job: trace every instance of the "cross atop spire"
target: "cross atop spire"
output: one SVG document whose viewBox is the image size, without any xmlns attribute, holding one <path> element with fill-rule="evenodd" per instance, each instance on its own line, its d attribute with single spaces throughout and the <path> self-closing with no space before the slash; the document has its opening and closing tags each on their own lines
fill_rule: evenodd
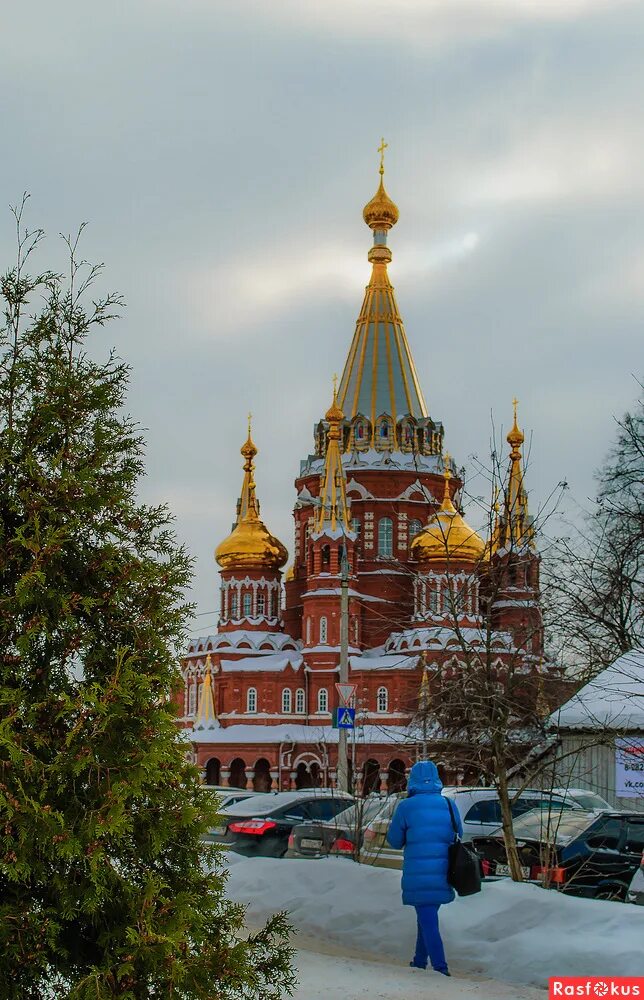
<svg viewBox="0 0 644 1000">
<path fill-rule="evenodd" d="M 381 140 L 381 144 L 378 148 L 378 152 L 380 153 L 380 163 L 379 172 L 382 178 L 384 173 L 384 155 L 385 151 L 388 147 L 388 143 L 386 143 L 383 136 Z"/>
</svg>

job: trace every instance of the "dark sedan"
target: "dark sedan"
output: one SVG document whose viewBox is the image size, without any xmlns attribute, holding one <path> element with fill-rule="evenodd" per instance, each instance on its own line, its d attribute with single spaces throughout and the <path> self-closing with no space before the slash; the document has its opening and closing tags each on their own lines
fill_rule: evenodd
<svg viewBox="0 0 644 1000">
<path fill-rule="evenodd" d="M 644 814 L 620 812 L 558 811 L 534 810 L 517 819 L 514 826 L 524 879 L 556 887 L 569 894 L 602 899 L 625 900 L 630 882 L 639 864 L 644 846 Z M 473 845 L 481 858 L 483 873 L 492 876 L 509 874 L 508 861 L 501 830 L 491 836 L 474 838 Z"/>
<path fill-rule="evenodd" d="M 211 840 L 245 856 L 283 857 L 287 850 L 289 836 L 294 826 L 306 820 L 316 821 L 331 820 L 354 800 L 349 794 L 329 789 L 309 789 L 299 791 L 256 795 L 249 799 L 239 802 L 222 812 L 220 825 L 211 831 Z"/>
<path fill-rule="evenodd" d="M 366 825 L 382 810 L 384 800 L 377 796 L 357 801 L 342 811 L 332 820 L 301 823 L 294 827 L 289 837 L 287 858 L 319 858 L 330 854 L 334 855 L 354 857 L 360 849 Z"/>
</svg>

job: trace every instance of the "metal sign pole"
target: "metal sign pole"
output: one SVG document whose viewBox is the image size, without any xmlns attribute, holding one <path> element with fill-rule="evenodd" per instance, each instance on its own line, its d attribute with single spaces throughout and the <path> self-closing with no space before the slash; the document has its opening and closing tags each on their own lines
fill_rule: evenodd
<svg viewBox="0 0 644 1000">
<path fill-rule="evenodd" d="M 340 684 L 347 684 L 349 678 L 348 664 L 349 612 L 349 572 L 347 556 L 343 550 L 341 565 L 341 595 L 340 618 Z M 349 791 L 348 755 L 347 750 L 347 728 L 338 728 L 338 749 L 337 786 L 342 791 Z"/>
</svg>

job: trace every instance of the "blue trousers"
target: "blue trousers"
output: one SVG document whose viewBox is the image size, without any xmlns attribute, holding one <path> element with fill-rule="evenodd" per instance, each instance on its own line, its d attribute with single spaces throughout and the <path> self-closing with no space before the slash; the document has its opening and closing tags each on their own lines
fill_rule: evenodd
<svg viewBox="0 0 644 1000">
<path fill-rule="evenodd" d="M 439 928 L 438 915 L 440 904 L 435 905 L 419 905 L 415 907 L 417 916 L 417 939 L 413 965 L 426 969 L 428 957 L 432 967 L 436 971 L 446 973 L 448 968 Z"/>
</svg>

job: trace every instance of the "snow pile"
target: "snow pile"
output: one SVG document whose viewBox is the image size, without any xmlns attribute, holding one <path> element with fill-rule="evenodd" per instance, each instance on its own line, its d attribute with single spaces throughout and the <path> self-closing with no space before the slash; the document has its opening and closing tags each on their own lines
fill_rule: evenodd
<svg viewBox="0 0 644 1000">
<path fill-rule="evenodd" d="M 560 729 L 604 729 L 630 731 L 644 729 L 644 650 L 634 650 L 621 656 L 609 667 L 604 670 L 582 688 L 558 710 L 550 716 L 549 724 Z"/>
<path fill-rule="evenodd" d="M 505 880 L 485 884 L 480 895 L 461 899 L 441 909 L 441 924 L 449 965 L 455 973 L 478 974 L 517 983 L 546 986 L 550 975 L 644 975 L 644 908 L 626 904 L 570 897 L 532 885 L 521 885 Z M 371 954 L 408 964 L 416 937 L 414 909 L 401 906 L 400 872 L 356 864 L 343 858 L 310 861 L 244 858 L 230 854 L 229 896 L 249 905 L 249 921 L 254 924 L 276 910 L 289 910 L 294 927 L 304 935 L 347 948 L 366 957 Z"/>
</svg>

